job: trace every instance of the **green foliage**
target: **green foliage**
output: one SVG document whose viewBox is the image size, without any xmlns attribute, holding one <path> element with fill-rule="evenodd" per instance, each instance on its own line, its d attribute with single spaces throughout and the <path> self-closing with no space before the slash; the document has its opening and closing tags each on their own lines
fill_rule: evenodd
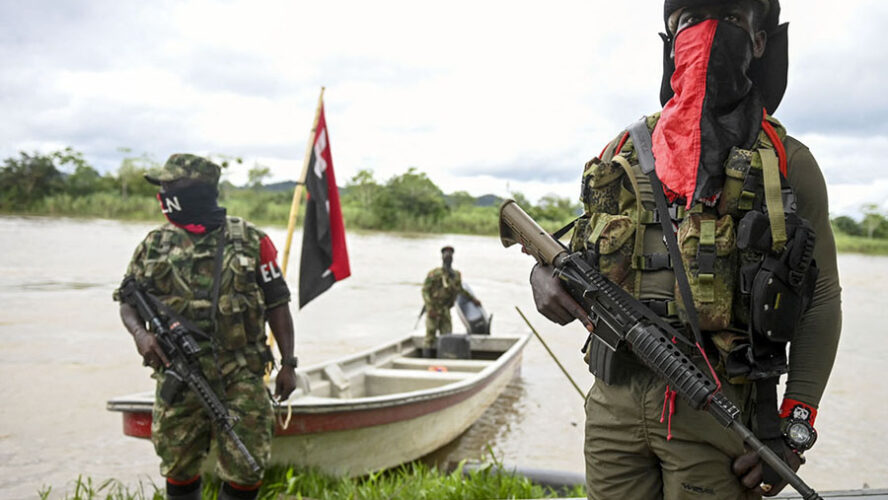
<svg viewBox="0 0 888 500">
<path fill-rule="evenodd" d="M 837 249 L 839 253 L 857 253 L 871 255 L 888 255 L 888 238 L 868 238 L 864 236 L 851 236 L 837 231 L 835 235 Z"/>
<path fill-rule="evenodd" d="M 372 210 L 381 222 L 383 229 L 408 230 L 412 227 L 432 225 L 439 221 L 449 211 L 443 193 L 425 174 L 411 167 L 407 172 L 399 176 L 392 177 L 385 185 L 385 189 L 378 192 L 372 204 Z"/>
<path fill-rule="evenodd" d="M 11 210 L 27 210 L 35 203 L 49 195 L 62 191 L 64 185 L 61 172 L 56 168 L 56 158 L 53 154 L 43 155 L 39 153 L 29 154 L 20 151 L 20 156 L 16 158 L 8 158 L 4 160 L 4 165 L 0 170 L 0 208 Z"/>
<path fill-rule="evenodd" d="M 853 218 L 846 216 L 840 216 L 831 220 L 834 232 L 840 232 L 850 236 L 858 236 L 862 235 L 862 229 L 858 223 Z"/>
<path fill-rule="evenodd" d="M 261 189 L 264 180 L 270 176 L 270 167 L 255 163 L 253 167 L 248 170 L 248 184 L 251 189 Z"/>
<path fill-rule="evenodd" d="M 117 182 L 116 184 L 122 198 L 126 199 L 130 196 L 138 197 L 147 196 L 155 196 L 158 187 L 145 181 L 144 175 L 150 170 L 160 166 L 161 165 L 146 153 L 138 156 L 128 156 L 132 151 L 128 148 L 121 148 L 118 150 L 128 155 L 123 158 L 117 172 Z"/>
</svg>

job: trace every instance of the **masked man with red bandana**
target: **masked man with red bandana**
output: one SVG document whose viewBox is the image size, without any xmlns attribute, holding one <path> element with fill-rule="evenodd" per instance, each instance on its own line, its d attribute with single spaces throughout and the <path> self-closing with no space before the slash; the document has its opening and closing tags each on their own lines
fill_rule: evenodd
<svg viewBox="0 0 888 500">
<path fill-rule="evenodd" d="M 583 252 L 592 265 L 686 335 L 672 341 L 702 369 L 718 378 L 724 392 L 742 411 L 746 426 L 796 470 L 816 438 L 815 418 L 835 357 L 841 326 L 840 289 L 824 179 L 813 155 L 772 116 L 783 96 L 787 75 L 787 24 L 779 24 L 780 0 L 669 0 L 665 1 L 664 74 L 661 90 L 663 109 L 628 128 L 585 165 L 582 183 L 583 216 L 577 221 L 571 242 L 572 251 Z M 586 473 L 589 499 L 757 498 L 777 494 L 787 484 L 709 415 L 691 408 L 625 348 L 589 356 L 596 338 L 589 337 L 586 359 L 597 378 L 586 399 Z M 535 266 L 530 278 L 538 311 L 562 325 L 578 318 L 592 331 L 595 322 L 571 299 L 549 267 Z M 787 374 L 783 402 L 777 402 L 776 385 L 782 374 Z M 651 147 L 635 149 L 641 138 Z"/>
<path fill-rule="evenodd" d="M 220 167 L 205 158 L 189 154 L 173 154 L 163 167 L 146 174 L 146 180 L 161 187 L 157 197 L 168 223 L 150 232 L 136 249 L 128 267 L 125 281 L 130 278 L 165 305 L 167 320 L 191 324 L 210 338 L 197 340 L 201 348 L 198 363 L 214 392 L 238 420 L 233 428 L 259 466 L 255 471 L 227 434 L 217 430 L 194 391 L 186 389 L 170 401 L 161 393 L 169 361 L 135 308 L 121 301 L 120 315 L 146 365 L 154 368 L 153 378 L 157 379 L 157 393 L 152 416 L 151 439 L 161 460 L 160 472 L 165 478 L 168 500 L 201 499 L 201 465 L 213 441 L 219 453 L 215 471 L 224 482 L 217 496 L 221 499 L 255 499 L 270 455 L 274 418 L 270 397 L 264 383 L 265 368 L 273 359 L 266 343 L 265 324 L 269 323 L 283 359 L 276 378 L 275 397 L 286 399 L 296 386 L 293 325 L 289 308 L 290 292 L 277 264 L 275 247 L 267 234 L 240 218 L 226 216 L 226 210 L 217 204 Z M 121 300 L 119 289 L 114 300 Z"/>
</svg>

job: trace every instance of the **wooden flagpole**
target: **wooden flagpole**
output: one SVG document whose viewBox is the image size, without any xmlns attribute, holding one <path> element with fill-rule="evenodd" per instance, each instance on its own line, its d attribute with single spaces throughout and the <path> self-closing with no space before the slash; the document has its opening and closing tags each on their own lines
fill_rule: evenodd
<svg viewBox="0 0 888 500">
<path fill-rule="evenodd" d="M 295 187 L 289 216 L 287 234 L 285 242 L 282 260 L 282 274 L 286 279 L 292 240 L 300 207 L 303 192 L 318 125 L 320 114 L 323 104 L 323 98 L 325 87 L 322 86 L 314 118 L 305 153 L 302 171 Z M 268 345 L 273 348 L 275 344 L 273 334 L 268 334 Z"/>
</svg>

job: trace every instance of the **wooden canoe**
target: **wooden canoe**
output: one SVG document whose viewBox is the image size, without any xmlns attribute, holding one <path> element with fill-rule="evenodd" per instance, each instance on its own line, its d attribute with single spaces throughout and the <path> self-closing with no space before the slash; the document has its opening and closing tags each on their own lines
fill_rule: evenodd
<svg viewBox="0 0 888 500">
<path fill-rule="evenodd" d="M 288 400 L 275 405 L 278 421 L 272 446 L 272 462 L 317 468 L 330 474 L 355 476 L 395 466 L 421 457 L 452 441 L 472 425 L 497 398 L 510 380 L 520 372 L 522 351 L 530 335 L 516 336 L 469 335 L 472 359 L 422 359 L 420 355 L 423 337 L 410 335 L 370 350 L 297 370 L 300 384 Z M 153 391 L 110 399 L 107 404 L 107 410 L 122 412 L 124 435 L 142 438 L 150 438 Z M 291 416 L 288 425 L 283 426 L 289 412 Z"/>
</svg>

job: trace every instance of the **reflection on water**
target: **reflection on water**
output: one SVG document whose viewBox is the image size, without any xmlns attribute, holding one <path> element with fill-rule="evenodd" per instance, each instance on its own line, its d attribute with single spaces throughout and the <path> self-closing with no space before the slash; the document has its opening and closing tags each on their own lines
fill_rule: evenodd
<svg viewBox="0 0 888 500">
<path fill-rule="evenodd" d="M 101 480 L 112 476 L 132 485 L 149 479 L 161 485 L 157 460 L 150 442 L 122 436 L 121 416 L 104 410 L 107 398 L 153 389 L 148 369 L 142 367 L 131 338 L 124 332 L 111 296 L 136 245 L 153 225 L 94 220 L 0 217 L 0 402 L 0 497 L 31 499 L 44 483 L 60 493 L 81 473 Z M 527 333 L 527 327 L 514 310 L 535 311 L 527 282 L 531 260 L 516 249 L 504 250 L 496 238 L 446 235 L 403 236 L 379 233 L 350 233 L 348 239 L 353 274 L 300 311 L 291 305 L 297 327 L 297 354 L 306 366 L 368 349 L 411 332 L 422 303 L 419 289 L 427 270 L 440 265 L 440 247 L 449 243 L 456 248 L 454 263 L 494 317 L 493 334 Z M 884 283 L 888 283 L 888 258 L 842 255 L 839 262 L 843 287 L 844 329 L 839 356 L 818 414 L 818 441 L 801 472 L 808 483 L 821 490 L 888 487 L 888 428 L 883 417 L 888 411 L 888 384 L 882 383 L 888 344 L 885 340 Z M 502 397 L 456 441 L 429 458 L 443 463 L 488 457 L 488 445 L 506 464 L 583 473 L 583 401 L 534 338 L 525 347 L 520 378 L 513 380 Z M 593 383 L 579 353 L 586 331 L 577 325 L 556 326 L 533 312 L 528 317 L 582 389 Z M 268 230 L 278 247 L 283 248 L 283 230 Z M 298 268 L 299 240 L 292 251 L 290 269 Z M 462 327 L 454 316 L 455 329 Z"/>
<path fill-rule="evenodd" d="M 521 425 L 523 413 L 522 402 L 526 395 L 523 383 L 520 377 L 516 377 L 506 386 L 501 395 L 482 415 L 474 424 L 455 440 L 436 451 L 422 458 L 425 463 L 436 465 L 446 470 L 450 470 L 455 467 L 458 462 L 464 459 L 480 461 L 484 460 L 489 461 L 491 452 L 498 460 L 502 460 L 502 453 L 493 446 L 504 436 L 508 434 L 513 426 Z"/>
</svg>

